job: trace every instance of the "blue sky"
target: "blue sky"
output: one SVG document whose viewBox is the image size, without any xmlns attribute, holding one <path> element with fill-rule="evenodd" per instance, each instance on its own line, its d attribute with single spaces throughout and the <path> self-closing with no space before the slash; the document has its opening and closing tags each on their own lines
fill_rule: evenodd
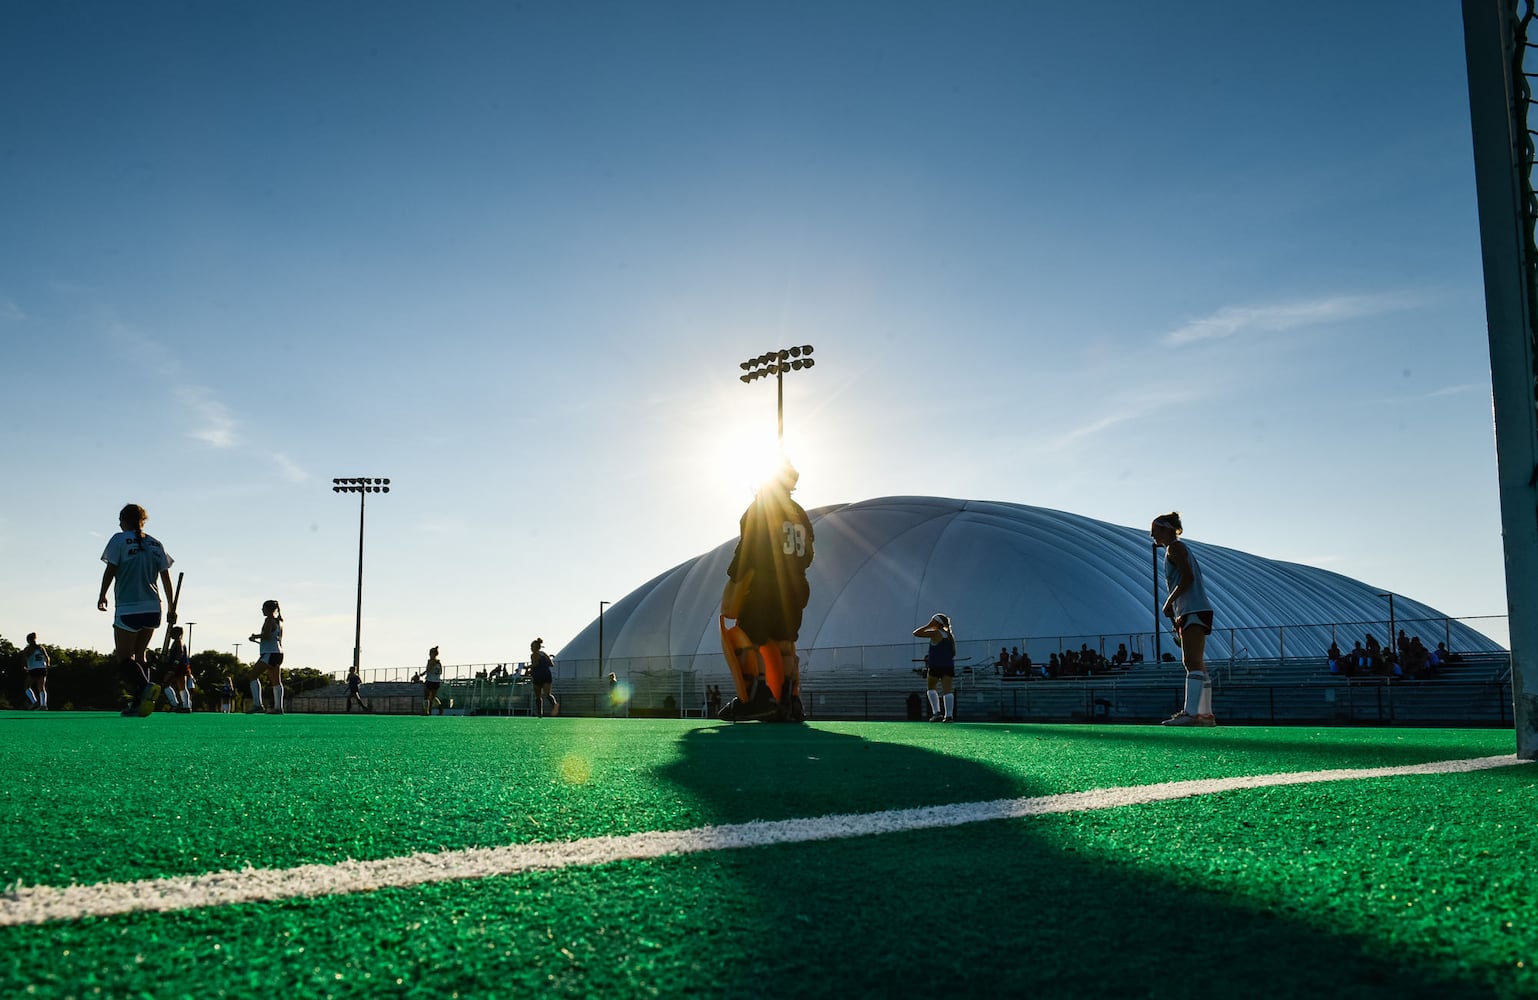
<svg viewBox="0 0 1538 1000">
<path fill-rule="evenodd" d="M 244 642 L 269 596 L 283 601 L 291 663 L 339 670 L 352 659 L 359 504 L 330 490 L 333 476 L 390 476 L 393 491 L 368 503 L 363 665 L 416 666 L 435 643 L 450 664 L 523 658 L 535 634 L 557 647 L 641 582 L 728 539 L 775 440 L 773 383 L 740 384 L 737 362 L 771 348 L 814 343 L 818 367 L 786 377 L 786 436 L 806 507 L 899 494 L 929 494 L 1045 505 L 1131 526 L 1180 508 L 1191 538 L 1335 570 L 1461 616 L 1504 614 L 1505 601 L 1461 23 L 1456 4 L 1357 5 L 1314 0 L 1278 9 L 1211 2 L 1118 6 L 1032 3 L 12 3 L 0 8 L 0 320 L 11 417 L 0 428 L 10 487 L 0 502 L 0 635 L 106 650 L 111 623 L 94 609 L 102 548 L 123 502 L 138 502 L 186 575 L 183 610 L 198 649 Z"/>
</svg>

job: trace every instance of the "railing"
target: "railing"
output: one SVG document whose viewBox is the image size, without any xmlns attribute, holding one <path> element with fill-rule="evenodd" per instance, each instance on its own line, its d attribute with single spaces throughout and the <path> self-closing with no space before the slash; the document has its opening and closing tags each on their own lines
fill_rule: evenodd
<svg viewBox="0 0 1538 1000">
<path fill-rule="evenodd" d="M 1387 648 L 1397 631 L 1419 639 L 1428 650 L 1444 644 L 1452 651 L 1501 648 L 1506 640 L 1506 617 L 1500 614 L 1477 617 L 1400 618 L 1326 623 L 1322 625 L 1274 625 L 1261 628 L 1220 628 L 1207 638 L 1206 659 L 1208 671 L 1224 679 L 1251 660 L 1274 660 L 1279 663 L 1320 662 L 1332 642 L 1348 653 L 1353 644 L 1371 635 Z M 1103 675 L 1118 668 L 1100 668 L 1100 658 L 1112 659 L 1121 645 L 1138 661 L 1120 669 L 1144 669 L 1159 662 L 1179 663 L 1180 652 L 1170 635 L 1147 632 L 1099 632 L 1081 635 L 1023 635 L 1019 637 L 965 638 L 957 643 L 957 664 L 991 672 L 1000 649 L 1020 649 L 1037 666 L 1070 649 L 1094 652 L 1095 665 L 1089 675 Z M 922 659 L 927 642 L 905 642 L 862 646 L 818 646 L 800 651 L 801 671 L 806 675 L 905 674 Z M 563 658 L 556 658 L 555 684 L 613 673 L 630 682 L 646 674 L 727 674 L 719 652 L 702 654 L 652 657 Z M 511 681 L 523 676 L 527 664 L 510 660 L 502 663 L 460 663 L 443 666 L 444 681 L 485 679 L 503 673 Z M 422 666 L 394 666 L 363 671 L 364 683 L 409 682 Z"/>
</svg>

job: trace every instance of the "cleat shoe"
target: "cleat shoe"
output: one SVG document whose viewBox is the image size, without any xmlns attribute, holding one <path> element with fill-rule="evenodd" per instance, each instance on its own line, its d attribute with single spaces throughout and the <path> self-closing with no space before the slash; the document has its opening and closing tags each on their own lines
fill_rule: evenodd
<svg viewBox="0 0 1538 1000">
<path fill-rule="evenodd" d="M 780 710 L 778 703 L 762 680 L 756 681 L 749 701 L 741 718 L 752 720 L 762 720 L 773 719 L 779 716 Z"/>
<path fill-rule="evenodd" d="M 1217 723 L 1214 715 L 1210 714 L 1196 715 L 1194 725 L 1198 727 L 1216 727 Z"/>
<path fill-rule="evenodd" d="M 1198 717 L 1182 711 L 1161 723 L 1160 725 L 1176 727 L 1189 727 L 1199 725 Z"/>
<path fill-rule="evenodd" d="M 952 716 L 944 716 L 941 721 L 944 723 L 954 723 L 956 719 Z"/>
<path fill-rule="evenodd" d="M 942 715 L 937 713 L 930 716 L 927 721 L 933 723 L 941 723 L 945 721 L 945 717 Z"/>
<path fill-rule="evenodd" d="M 787 721 L 793 724 L 799 724 L 803 723 L 805 719 L 804 708 L 801 699 L 796 695 L 791 695 L 789 699 L 789 707 L 787 717 Z"/>
<path fill-rule="evenodd" d="M 717 718 L 722 721 L 735 722 L 742 716 L 743 705 L 739 698 L 733 697 L 717 712 Z"/>
<path fill-rule="evenodd" d="M 147 717 L 155 711 L 156 703 L 162 692 L 161 686 L 156 684 L 150 684 L 143 691 L 137 706 L 137 714 L 141 717 Z"/>
</svg>

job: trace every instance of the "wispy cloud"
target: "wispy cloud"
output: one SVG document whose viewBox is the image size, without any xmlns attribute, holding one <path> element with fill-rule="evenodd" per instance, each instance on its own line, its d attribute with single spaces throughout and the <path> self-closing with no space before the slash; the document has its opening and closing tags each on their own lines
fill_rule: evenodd
<svg viewBox="0 0 1538 1000">
<path fill-rule="evenodd" d="M 1344 295 L 1299 302 L 1258 306 L 1229 306 L 1164 334 L 1160 339 L 1167 345 L 1175 346 L 1236 336 L 1278 333 L 1410 308 L 1418 303 L 1418 298 L 1405 294 Z"/>
<path fill-rule="evenodd" d="M 236 422 L 222 402 L 216 399 L 210 389 L 196 386 L 182 386 L 175 390 L 175 395 L 195 421 L 188 435 L 215 448 L 231 448 L 237 444 Z"/>
<path fill-rule="evenodd" d="M 310 477 L 306 471 L 286 455 L 276 451 L 269 456 L 271 460 L 277 467 L 280 475 L 288 482 L 299 483 L 307 481 Z"/>
<path fill-rule="evenodd" d="M 0 323 L 12 323 L 24 321 L 27 317 L 18 305 L 8 297 L 0 295 Z"/>
</svg>

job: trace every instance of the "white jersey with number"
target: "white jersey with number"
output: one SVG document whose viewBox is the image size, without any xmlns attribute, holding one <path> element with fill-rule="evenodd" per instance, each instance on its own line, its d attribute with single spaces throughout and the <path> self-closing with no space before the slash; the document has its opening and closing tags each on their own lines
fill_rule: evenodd
<svg viewBox="0 0 1538 1000">
<path fill-rule="evenodd" d="M 270 635 L 264 632 L 260 641 L 259 654 L 262 655 L 282 652 L 282 646 L 283 626 L 281 621 L 274 619 L 274 626 Z"/>
<path fill-rule="evenodd" d="M 28 658 L 27 667 L 28 671 L 37 671 L 46 670 L 48 666 L 48 662 L 46 653 L 40 646 L 34 649 Z"/>
<path fill-rule="evenodd" d="M 175 563 L 159 541 L 149 535 L 139 536 L 133 531 L 116 533 L 109 541 L 102 555 L 102 561 L 117 568 L 113 583 L 116 612 L 120 615 L 159 612 L 161 608 L 158 580 L 161 573 L 168 570 Z"/>
</svg>

